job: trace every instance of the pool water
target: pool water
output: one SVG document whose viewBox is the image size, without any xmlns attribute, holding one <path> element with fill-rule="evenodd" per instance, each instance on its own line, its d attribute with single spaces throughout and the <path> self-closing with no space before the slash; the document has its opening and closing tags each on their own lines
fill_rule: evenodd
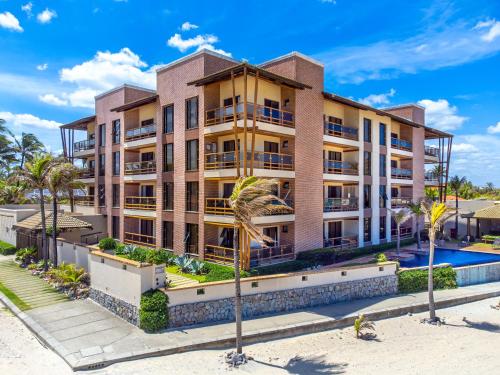
<svg viewBox="0 0 500 375">
<path fill-rule="evenodd" d="M 494 254 L 479 252 L 456 250 L 441 248 L 435 248 L 434 264 L 448 263 L 455 267 L 495 262 L 500 262 L 500 254 Z M 408 268 L 424 266 L 428 266 L 429 262 L 429 258 L 428 254 L 415 254 L 414 256 L 400 261 L 400 266 L 403 267 Z"/>
</svg>

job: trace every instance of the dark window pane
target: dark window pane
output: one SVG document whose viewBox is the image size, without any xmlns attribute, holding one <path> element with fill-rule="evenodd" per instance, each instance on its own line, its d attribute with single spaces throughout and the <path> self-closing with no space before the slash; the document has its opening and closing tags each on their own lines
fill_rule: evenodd
<svg viewBox="0 0 500 375">
<path fill-rule="evenodd" d="M 115 207 L 119 207 L 120 205 L 120 185 L 118 184 L 113 184 L 112 187 L 112 206 Z"/>
<path fill-rule="evenodd" d="M 366 242 L 370 242 L 371 240 L 371 218 L 365 218 L 364 221 L 364 241 Z"/>
<path fill-rule="evenodd" d="M 113 152 L 112 156 L 113 158 L 113 175 L 115 175 L 115 176 L 120 174 L 120 153 L 118 150 L 117 152 Z"/>
<path fill-rule="evenodd" d="M 105 146 L 105 128 L 105 124 L 101 124 L 100 126 L 99 124 L 99 146 Z"/>
<path fill-rule="evenodd" d="M 105 206 L 105 185 L 98 185 L 98 205 L 102 207 Z"/>
<path fill-rule="evenodd" d="M 100 176 L 104 176 L 105 174 L 105 154 L 99 154 L 99 158 L 98 156 L 99 162 L 99 174 Z"/>
<path fill-rule="evenodd" d="M 186 211 L 192 211 L 197 212 L 198 210 L 198 182 L 187 182 L 186 185 Z"/>
<path fill-rule="evenodd" d="M 386 203 L 388 198 L 387 196 L 386 185 L 380 185 L 379 187 L 380 205 L 381 208 L 386 208 Z"/>
<path fill-rule="evenodd" d="M 371 168 L 372 170 L 371 163 L 371 152 L 365 151 L 364 154 L 364 175 L 367 176 L 371 176 Z"/>
<path fill-rule="evenodd" d="M 371 185 L 364 185 L 364 208 L 371 208 Z"/>
<path fill-rule="evenodd" d="M 197 170 L 198 168 L 199 143 L 197 139 L 195 140 L 191 140 L 186 142 L 186 170 Z"/>
<path fill-rule="evenodd" d="M 112 124 L 112 140 L 113 144 L 117 144 L 120 143 L 120 120 L 114 120 Z"/>
<path fill-rule="evenodd" d="M 194 97 L 186 100 L 186 128 L 189 129 L 197 128 L 198 126 L 198 97 Z"/>
<path fill-rule="evenodd" d="M 112 216 L 112 236 L 113 238 L 118 239 L 119 237 L 119 230 L 120 232 L 119 225 L 120 223 L 119 216 Z"/>
<path fill-rule="evenodd" d="M 164 166 L 163 170 L 166 172 L 173 171 L 174 169 L 173 149 L 173 145 L 174 144 L 170 143 L 164 145 L 163 155 L 164 159 Z"/>
<path fill-rule="evenodd" d="M 380 219 L 380 233 L 379 237 L 381 241 L 382 240 L 386 238 L 386 218 L 385 216 L 381 216 Z"/>
<path fill-rule="evenodd" d="M 163 132 L 166 133 L 172 133 L 174 130 L 174 107 L 172 103 L 171 105 L 165 106 L 163 109 Z"/>
<path fill-rule="evenodd" d="M 185 247 L 185 252 L 191 254 L 198 254 L 198 225 L 196 224 L 187 223 L 186 226 Z"/>
<path fill-rule="evenodd" d="M 364 141 L 367 142 L 371 142 L 371 138 L 372 138 L 371 134 L 372 128 L 372 123 L 370 119 L 366 119 L 365 117 L 364 122 Z"/>
<path fill-rule="evenodd" d="M 163 210 L 173 210 L 173 205 L 174 187 L 174 183 L 172 182 L 167 182 L 163 184 Z"/>
<path fill-rule="evenodd" d="M 162 234 L 162 247 L 168 249 L 173 249 L 173 222 L 169 221 L 163 221 Z"/>
<path fill-rule="evenodd" d="M 386 145 L 386 124 L 382 123 L 380 123 L 379 134 L 380 141 L 380 145 Z"/>
<path fill-rule="evenodd" d="M 386 159 L 386 155 L 384 154 L 380 154 L 379 157 L 379 175 L 382 177 L 386 177 L 387 172 Z"/>
</svg>

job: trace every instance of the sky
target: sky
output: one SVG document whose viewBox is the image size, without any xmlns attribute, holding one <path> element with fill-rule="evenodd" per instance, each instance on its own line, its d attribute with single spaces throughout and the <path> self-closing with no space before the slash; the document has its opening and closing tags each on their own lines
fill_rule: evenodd
<svg viewBox="0 0 500 375">
<path fill-rule="evenodd" d="M 37 135 L 51 152 L 62 150 L 58 126 L 91 114 L 95 95 L 124 83 L 155 88 L 155 68 L 205 47 L 254 65 L 296 50 L 325 63 L 325 90 L 380 108 L 412 102 L 426 107 L 426 125 L 455 134 L 450 173 L 465 176 L 478 186 L 490 181 L 500 188 L 500 1 L 482 0 L 467 1 L 311 0 L 224 2 L 219 1 L 107 0 L 22 1 L 0 0 L 0 116 L 15 133 L 31 132 Z"/>
</svg>

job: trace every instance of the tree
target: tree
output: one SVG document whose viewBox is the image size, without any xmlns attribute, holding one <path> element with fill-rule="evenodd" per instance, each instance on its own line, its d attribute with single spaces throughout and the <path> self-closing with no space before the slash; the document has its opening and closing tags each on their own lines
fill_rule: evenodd
<svg viewBox="0 0 500 375">
<path fill-rule="evenodd" d="M 5 134 L 9 131 L 5 126 L 5 120 L 0 119 L 0 168 L 1 168 L 0 172 L 0 176 L 6 178 L 9 174 L 11 168 L 11 164 L 16 162 L 15 153 L 11 145 L 11 142 Z"/>
<path fill-rule="evenodd" d="M 242 307 L 240 277 L 240 248 L 238 238 L 239 231 L 243 231 L 247 233 L 256 241 L 265 247 L 266 241 L 273 241 L 261 233 L 257 227 L 252 223 L 252 217 L 263 216 L 271 214 L 288 213 L 292 210 L 284 201 L 273 194 L 277 184 L 276 180 L 259 179 L 253 176 L 239 178 L 235 184 L 233 191 L 229 199 L 229 203 L 234 212 L 234 228 L 233 237 L 234 259 L 235 287 L 235 309 L 236 331 L 236 356 L 242 356 Z"/>
<path fill-rule="evenodd" d="M 436 188 L 430 187 L 425 187 L 424 189 L 425 197 L 430 200 L 433 201 L 437 200 L 438 198 L 438 191 Z"/>
<path fill-rule="evenodd" d="M 20 138 L 15 136 L 13 132 L 7 129 L 8 134 L 12 137 L 14 144 L 12 148 L 15 153 L 19 155 L 19 166 L 22 170 L 26 161 L 31 161 L 36 153 L 44 152 L 44 146 L 40 140 L 32 133 L 22 133 Z"/>
<path fill-rule="evenodd" d="M 76 184 L 75 180 L 78 178 L 79 171 L 77 167 L 70 163 L 60 161 L 60 164 L 55 165 L 50 171 L 47 177 L 47 188 L 52 197 L 53 212 L 52 235 L 54 254 L 53 261 L 55 267 L 58 263 L 57 256 L 57 211 L 58 195 L 63 192 L 67 192 L 75 188 Z"/>
<path fill-rule="evenodd" d="M 416 220 L 417 243 L 417 248 L 418 250 L 422 250 L 421 240 L 420 235 L 420 220 L 424 213 L 423 212 L 421 206 L 421 200 L 418 200 L 420 201 L 409 203 L 408 207 L 411 213 L 415 216 Z"/>
<path fill-rule="evenodd" d="M 47 187 L 48 176 L 52 168 L 57 164 L 57 160 L 50 154 L 44 153 L 40 153 L 34 155 L 32 160 L 25 163 L 24 168 L 19 170 L 15 178 L 22 183 L 24 183 L 30 188 L 38 192 L 40 201 L 40 207 L 42 231 L 42 251 L 44 262 L 44 270 L 48 271 L 48 255 L 47 230 L 45 216 L 44 191 Z"/>
<path fill-rule="evenodd" d="M 495 188 L 494 189 L 494 184 L 492 182 L 488 182 L 485 184 L 485 188 L 487 192 L 493 192 Z"/>
<path fill-rule="evenodd" d="M 458 213 L 458 202 L 459 194 L 460 190 L 462 187 L 467 181 L 465 177 L 460 177 L 456 175 L 450 179 L 449 184 L 450 189 L 454 192 L 455 196 L 455 200 L 456 212 Z M 455 237 L 459 236 L 458 235 L 458 215 L 457 215 L 455 219 Z"/>
<path fill-rule="evenodd" d="M 433 293 L 433 268 L 436 233 L 441 225 L 443 223 L 452 216 L 456 214 L 454 213 L 448 215 L 446 214 L 448 209 L 444 203 L 422 201 L 421 206 L 429 226 L 429 231 L 428 229 L 430 246 L 429 253 L 428 285 L 428 287 L 430 322 L 434 322 L 439 320 L 436 316 L 435 309 L 435 305 Z"/>
<path fill-rule="evenodd" d="M 25 204 L 28 200 L 25 195 L 27 188 L 25 184 L 12 184 L 10 180 L 0 180 L 0 204 Z"/>
<path fill-rule="evenodd" d="M 411 217 L 411 213 L 408 209 L 404 208 L 397 210 L 389 209 L 396 224 L 397 228 L 397 254 L 399 258 L 400 248 L 400 231 L 401 225 L 405 222 Z"/>
</svg>

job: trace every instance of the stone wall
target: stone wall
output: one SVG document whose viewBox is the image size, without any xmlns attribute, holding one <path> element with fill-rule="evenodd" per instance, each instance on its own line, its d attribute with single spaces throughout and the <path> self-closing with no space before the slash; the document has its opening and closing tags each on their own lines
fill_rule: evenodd
<svg viewBox="0 0 500 375">
<path fill-rule="evenodd" d="M 89 294 L 89 298 L 123 319 L 134 325 L 138 325 L 138 309 L 137 307 L 122 300 L 109 295 L 101 291 L 91 288 L 90 289 Z"/>
<path fill-rule="evenodd" d="M 484 264 L 461 267 L 454 268 L 456 272 L 457 276 L 457 282 L 458 286 L 463 286 L 489 282 L 500 281 L 500 262 L 495 262 L 497 263 Z"/>
<path fill-rule="evenodd" d="M 378 296 L 391 295 L 398 293 L 397 275 L 390 275 L 379 277 L 325 285 L 254 294 L 243 296 L 243 318 L 250 318 L 265 314 L 290 311 L 298 309 Z M 210 322 L 230 320 L 234 320 L 234 298 L 225 298 L 216 300 L 169 306 L 169 327 L 177 327 Z"/>
</svg>

